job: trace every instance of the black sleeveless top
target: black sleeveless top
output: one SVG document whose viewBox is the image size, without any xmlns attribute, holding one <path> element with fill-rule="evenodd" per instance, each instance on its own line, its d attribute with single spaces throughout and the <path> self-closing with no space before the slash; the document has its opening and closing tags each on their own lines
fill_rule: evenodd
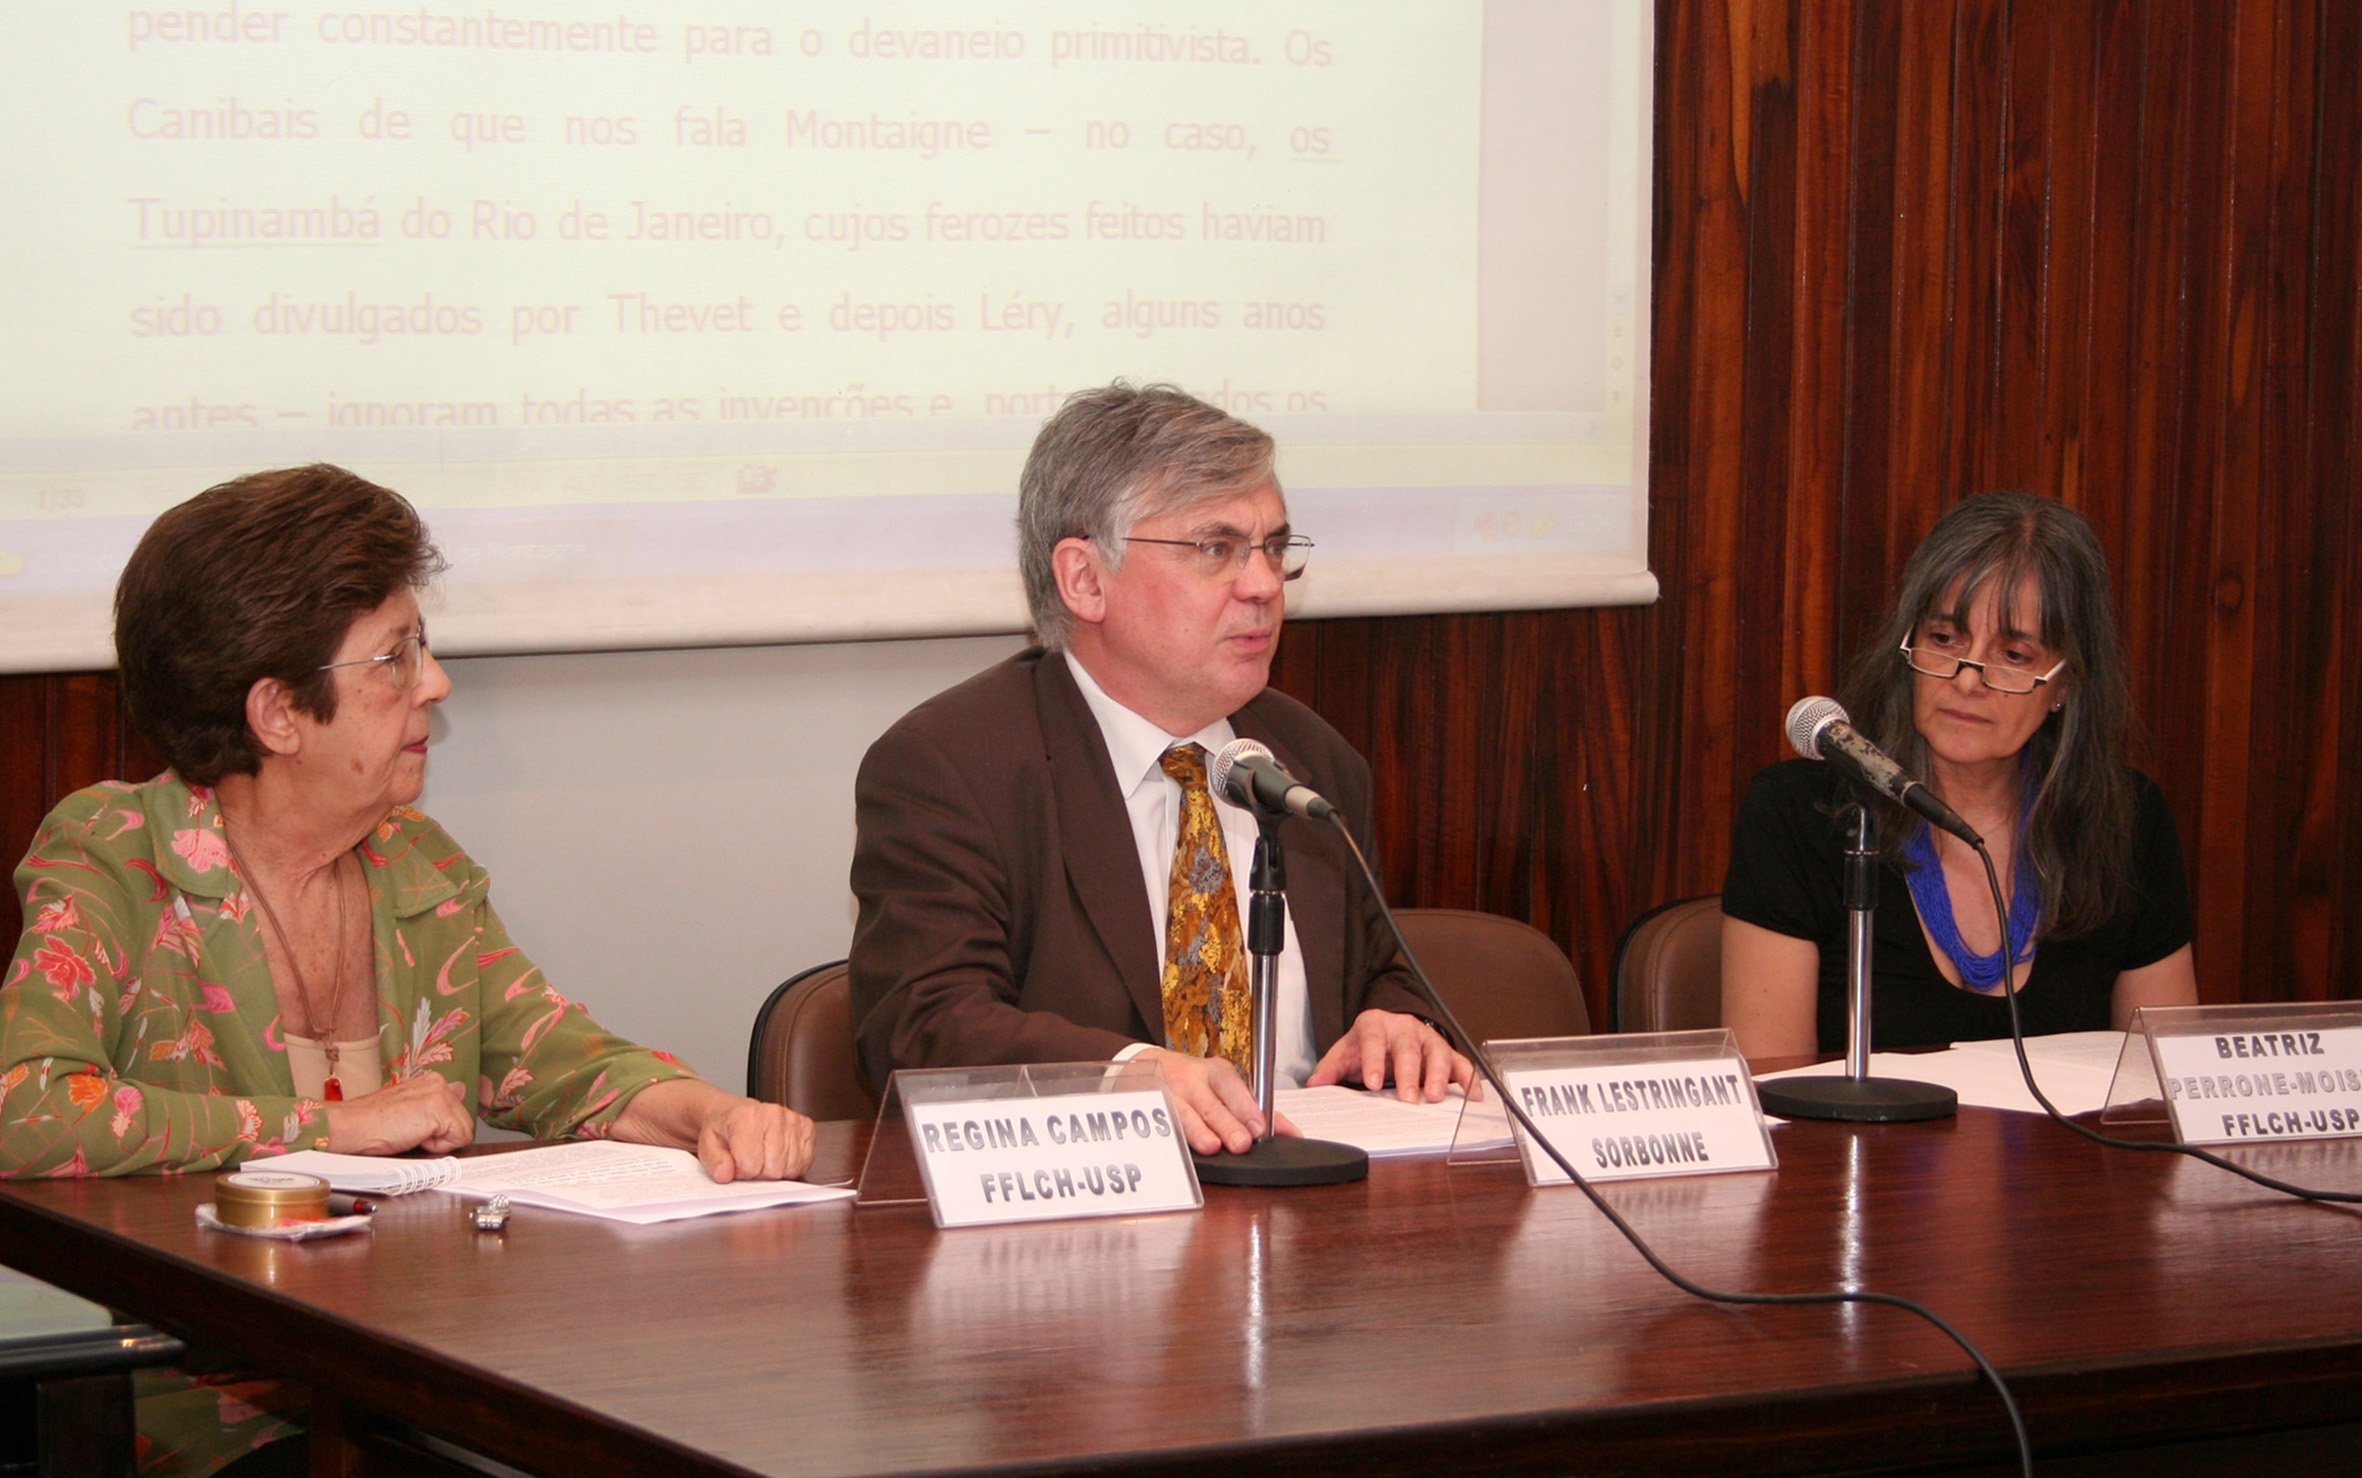
<svg viewBox="0 0 2362 1478">
<path fill-rule="evenodd" d="M 1857 798 L 1843 772 L 1824 762 L 1796 759 L 1768 767 L 1754 779 L 1741 806 L 1721 902 L 1726 915 L 1820 947 L 1817 1038 L 1824 1053 L 1845 1050 L 1846 919 L 1841 892 L 1846 828 L 1834 812 Z M 2161 790 L 2146 775 L 2136 775 L 2136 900 L 2130 909 L 2094 933 L 2068 939 L 2040 938 L 2029 977 L 2020 980 L 2019 1005 L 2027 1035 L 2108 1029 L 2114 981 L 2121 972 L 2156 963 L 2191 941 L 2191 908 L 2177 831 Z M 1880 864 L 1872 956 L 1872 1045 L 1886 1049 L 2009 1036 L 2008 1009 L 1998 989 L 1989 996 L 1955 987 L 1944 978 L 1929 947 L 1900 865 Z"/>
</svg>

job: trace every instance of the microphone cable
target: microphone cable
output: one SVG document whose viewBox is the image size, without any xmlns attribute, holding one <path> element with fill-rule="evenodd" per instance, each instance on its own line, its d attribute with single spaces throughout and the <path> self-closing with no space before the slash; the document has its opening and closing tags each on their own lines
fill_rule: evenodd
<svg viewBox="0 0 2362 1478">
<path fill-rule="evenodd" d="M 2362 1193 L 2324 1190 L 2296 1185 L 2241 1165 L 2204 1148 L 2171 1140 L 2135 1140 L 2111 1135 L 2079 1123 L 2063 1114 L 2039 1087 L 2027 1056 L 2015 981 L 2015 964 L 2009 945 L 2010 917 L 1990 851 L 1981 841 L 1973 847 L 1982 862 L 1995 903 L 2002 933 L 2003 983 L 2015 1054 L 2028 1090 L 2052 1120 L 2091 1141 L 2106 1147 L 2141 1151 L 2179 1153 L 2230 1172 L 2263 1187 L 2305 1200 L 2335 1204 L 2362 1204 Z"/>
<path fill-rule="evenodd" d="M 1901 1296 L 1860 1289 L 1802 1293 L 1743 1293 L 1707 1288 L 1672 1268 L 1537 1127 L 1505 1087 L 1490 1060 L 1445 1004 L 1395 919 L 1376 874 L 1341 816 L 1328 817 L 1354 858 L 1424 997 L 1435 1006 L 1453 1037 L 1464 1045 L 1486 1080 L 1501 1097 L 1503 1107 L 1657 1274 L 1680 1290 L 1703 1300 L 1736 1305 L 1807 1305 L 1868 1304 L 1896 1308 L 1921 1317 L 1961 1348 L 1998 1394 L 2014 1433 L 2022 1478 L 2033 1478 L 2031 1445 L 2019 1407 L 2003 1378 L 1980 1349 L 1949 1321 L 1926 1306 Z"/>
</svg>

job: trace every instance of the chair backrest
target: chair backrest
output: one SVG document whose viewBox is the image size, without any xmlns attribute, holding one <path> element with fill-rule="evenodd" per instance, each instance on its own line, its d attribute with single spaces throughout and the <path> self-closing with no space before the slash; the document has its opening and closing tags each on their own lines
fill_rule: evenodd
<svg viewBox="0 0 2362 1478">
<path fill-rule="evenodd" d="M 1719 893 L 1667 903 L 1645 914 L 1626 931 L 1618 946 L 1611 974 L 1611 1012 L 1617 1032 L 1675 1031 L 1721 1026 L 1721 917 Z"/>
<path fill-rule="evenodd" d="M 1588 1014 L 1577 971 L 1568 957 L 1550 937 L 1519 919 L 1471 910 L 1406 908 L 1394 910 L 1398 923 L 1447 1004 L 1477 1042 L 1496 1039 L 1581 1035 L 1590 1032 Z"/>
<path fill-rule="evenodd" d="M 757 1012 L 750 1044 L 746 1089 L 751 1097 L 784 1105 L 817 1120 L 871 1118 L 878 1110 L 878 1097 L 858 1064 L 851 1014 L 847 962 L 841 960 L 805 970 L 777 987 Z"/>
</svg>

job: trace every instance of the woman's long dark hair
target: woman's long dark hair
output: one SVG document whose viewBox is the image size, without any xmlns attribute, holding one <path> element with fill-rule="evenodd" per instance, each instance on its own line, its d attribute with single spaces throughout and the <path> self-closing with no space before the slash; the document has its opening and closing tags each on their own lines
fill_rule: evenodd
<svg viewBox="0 0 2362 1478">
<path fill-rule="evenodd" d="M 2136 797 L 2125 751 L 2131 722 L 2129 694 L 2104 552 L 2086 519 L 2059 502 L 2020 493 L 1999 492 L 1970 498 L 1945 513 L 1913 555 L 1880 627 L 1849 665 L 1840 696 L 1858 727 L 1914 774 L 1927 775 L 1927 749 L 1913 722 L 1914 674 L 1897 651 L 1924 619 L 1948 619 L 1965 631 L 1978 593 L 1990 585 L 2005 616 L 2020 589 L 2036 592 L 2039 629 L 2029 634 L 2063 657 L 2064 708 L 2049 715 L 2024 748 L 2031 802 L 2019 854 L 2033 869 L 2042 902 L 2041 937 L 2068 937 L 2091 932 L 2128 908 L 2133 901 Z M 1899 805 L 1880 799 L 1876 807 L 1883 854 L 1893 859 L 1923 821 Z"/>
</svg>

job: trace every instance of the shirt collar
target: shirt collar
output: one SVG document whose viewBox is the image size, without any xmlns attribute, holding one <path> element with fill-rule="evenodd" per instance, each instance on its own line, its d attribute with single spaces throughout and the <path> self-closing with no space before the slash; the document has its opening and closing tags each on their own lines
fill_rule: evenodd
<svg viewBox="0 0 2362 1478">
<path fill-rule="evenodd" d="M 141 789 L 152 835 L 158 838 L 155 866 L 161 878 L 190 896 L 219 900 L 241 890 L 242 883 L 230 856 L 218 798 L 212 788 L 188 785 L 171 772 Z M 424 817 L 407 807 L 397 807 L 365 837 L 360 852 L 373 884 L 381 886 L 395 902 L 395 915 L 408 918 L 459 894 L 459 886 L 416 844 Z"/>
<path fill-rule="evenodd" d="M 238 890 L 238 880 L 228 849 L 219 803 L 210 787 L 190 787 L 174 772 L 169 772 L 141 788 L 140 800 L 155 847 L 155 869 L 163 880 L 188 895 L 221 900 Z"/>
<path fill-rule="evenodd" d="M 1177 739 L 1158 725 L 1110 697 L 1070 650 L 1061 653 L 1102 733 L 1115 774 L 1126 796 L 1132 795 L 1147 781 L 1165 779 L 1160 765 L 1164 752 L 1178 745 L 1194 742 L 1206 748 L 1209 757 L 1236 736 L 1228 718 L 1220 719 L 1189 736 Z"/>
</svg>

